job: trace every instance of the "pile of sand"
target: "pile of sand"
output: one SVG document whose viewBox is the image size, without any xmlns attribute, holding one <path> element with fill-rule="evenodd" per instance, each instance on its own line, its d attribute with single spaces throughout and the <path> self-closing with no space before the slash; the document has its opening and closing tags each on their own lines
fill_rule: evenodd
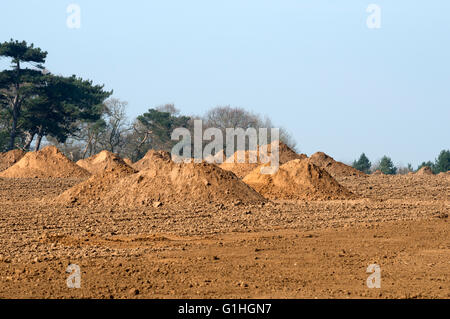
<svg viewBox="0 0 450 319">
<path fill-rule="evenodd" d="M 93 156 L 83 160 L 79 160 L 76 164 L 83 168 L 92 174 L 95 174 L 115 168 L 120 168 L 124 166 L 129 167 L 129 165 L 121 158 L 116 154 L 114 154 L 105 150 Z"/>
<path fill-rule="evenodd" d="M 123 166 L 119 166 L 104 170 L 92 176 L 87 180 L 69 189 L 56 198 L 56 202 L 65 204 L 76 203 L 88 205 L 91 204 L 97 204 L 102 202 L 106 199 L 104 197 L 117 182 L 124 177 L 136 173 L 136 170 L 127 165 Z"/>
<path fill-rule="evenodd" d="M 17 150 L 12 150 L 4 153 L 0 153 L 0 172 L 1 172 L 7 169 L 13 165 L 21 159 L 26 153 L 24 151 L 16 149 Z"/>
<path fill-rule="evenodd" d="M 133 166 L 133 164 L 132 160 L 128 158 L 124 158 L 123 161 L 128 165 L 131 167 Z"/>
<path fill-rule="evenodd" d="M 230 157 L 234 159 L 234 163 L 229 163 L 225 162 L 219 165 L 223 170 L 229 171 L 234 173 L 237 177 L 242 178 L 261 164 L 258 159 L 258 163 L 249 163 L 250 154 L 252 153 L 256 153 L 257 155 L 257 152 L 253 151 L 237 151 Z M 243 153 L 243 155 L 245 159 L 245 163 L 239 163 L 237 162 L 238 156 L 239 153 Z"/>
<path fill-rule="evenodd" d="M 154 162 L 155 164 L 155 159 L 158 160 L 162 160 L 170 162 L 171 160 L 171 154 L 165 151 L 161 151 L 149 150 L 143 158 L 132 165 L 133 168 L 139 171 L 147 169 L 153 167 Z"/>
<path fill-rule="evenodd" d="M 334 177 L 361 176 L 366 176 L 366 174 L 352 167 L 340 162 L 336 161 L 328 155 L 322 152 L 318 152 L 310 156 L 310 161 L 317 166 L 321 168 L 326 170 L 330 175 Z"/>
<path fill-rule="evenodd" d="M 242 180 L 268 199 L 315 200 L 344 199 L 353 198 L 352 193 L 342 186 L 326 171 L 315 165 L 308 159 L 297 159 L 288 162 L 280 166 L 278 171 L 274 174 L 270 175 L 261 174 L 260 170 L 261 166 L 255 169 Z"/>
<path fill-rule="evenodd" d="M 290 148 L 285 144 L 281 142 L 279 142 L 279 154 L 280 164 L 284 164 L 290 161 L 297 159 L 304 159 L 308 158 L 306 154 L 298 154 Z M 270 144 L 268 148 L 270 152 Z"/>
<path fill-rule="evenodd" d="M 434 175 L 430 167 L 426 166 L 423 167 L 416 172 L 415 175 L 423 176 L 430 175 Z"/>
<path fill-rule="evenodd" d="M 185 207 L 191 205 L 226 204 L 239 202 L 243 204 L 261 203 L 265 201 L 263 197 L 250 187 L 237 178 L 233 173 L 223 170 L 214 164 L 202 163 L 174 163 L 170 158 L 170 153 L 160 151 L 147 154 L 146 168 L 137 173 L 119 171 L 115 176 L 110 172 L 95 176 L 85 182 L 78 185 L 62 194 L 58 200 L 66 203 L 97 204 L 120 206 L 141 206 L 161 205 L 168 206 L 177 205 Z"/>
<path fill-rule="evenodd" d="M 216 155 L 211 155 L 205 158 L 204 159 L 205 162 L 211 163 L 215 163 L 219 164 L 225 162 L 226 159 L 225 152 L 224 150 L 220 150 L 220 151 L 215 154 Z"/>
<path fill-rule="evenodd" d="M 240 178 L 244 177 L 255 169 L 262 164 L 259 158 L 259 151 L 250 151 L 237 151 L 232 155 L 230 160 L 233 159 L 233 163 L 224 163 L 219 166 L 223 169 L 230 171 Z M 279 141 L 279 161 L 280 165 L 284 164 L 290 161 L 297 159 L 304 159 L 308 157 L 304 154 L 298 154 L 287 146 L 287 145 Z M 256 163 L 250 163 L 250 157 L 254 154 L 257 156 L 258 162 Z M 243 158 L 245 158 L 245 163 L 238 163 L 238 156 L 243 153 Z M 270 156 L 271 152 L 272 144 L 267 144 L 267 156 Z"/>
<path fill-rule="evenodd" d="M 0 172 L 0 177 L 13 178 L 80 178 L 90 176 L 89 172 L 80 167 L 70 160 L 54 146 L 49 146 L 37 152 L 27 152 L 18 162 L 1 173 Z"/>
</svg>

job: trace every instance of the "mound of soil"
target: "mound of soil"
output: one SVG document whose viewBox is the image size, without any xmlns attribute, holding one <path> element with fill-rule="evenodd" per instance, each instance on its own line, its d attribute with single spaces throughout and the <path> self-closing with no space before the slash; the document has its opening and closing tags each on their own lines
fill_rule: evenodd
<svg viewBox="0 0 450 319">
<path fill-rule="evenodd" d="M 123 161 L 128 165 L 131 167 L 133 166 L 133 164 L 132 160 L 128 158 L 124 158 Z"/>
<path fill-rule="evenodd" d="M 216 155 L 211 155 L 205 158 L 204 159 L 205 162 L 211 163 L 215 163 L 219 164 L 225 162 L 226 159 L 225 152 L 224 150 L 220 150 L 220 151 L 215 154 Z"/>
<path fill-rule="evenodd" d="M 328 172 L 313 164 L 307 159 L 301 160 L 297 159 L 288 162 L 280 166 L 278 171 L 274 174 L 262 174 L 260 170 L 262 166 L 258 167 L 242 180 L 268 199 L 320 200 L 341 199 L 345 199 L 354 198 L 353 194 L 335 180 Z"/>
<path fill-rule="evenodd" d="M 305 159 L 307 158 L 306 154 L 299 154 L 290 148 L 285 144 L 281 142 L 279 142 L 279 154 L 280 164 L 284 164 L 290 161 L 297 159 Z M 268 145 L 268 149 L 270 153 L 271 145 Z"/>
<path fill-rule="evenodd" d="M 84 204 L 99 204 L 119 206 L 145 206 L 158 205 L 171 206 L 176 205 L 181 206 L 239 203 L 246 204 L 262 203 L 266 201 L 261 195 L 240 180 L 232 173 L 221 169 L 214 164 L 202 163 L 174 163 L 170 158 L 170 153 L 158 151 L 147 155 L 146 168 L 137 173 L 122 171 L 100 175 L 93 177 L 87 181 L 70 189 L 60 196 L 59 201 Z"/>
<path fill-rule="evenodd" d="M 130 167 L 125 161 L 116 154 L 112 153 L 105 150 L 93 156 L 86 159 L 79 160 L 76 164 L 83 168 L 92 174 L 95 174 L 115 168 L 119 168 L 123 166 Z"/>
<path fill-rule="evenodd" d="M 430 167 L 426 166 L 423 167 L 416 172 L 415 175 L 423 176 L 430 175 L 434 175 Z"/>
<path fill-rule="evenodd" d="M 15 164 L 6 170 L 0 173 L 0 177 L 13 178 L 80 178 L 89 176 L 91 174 L 70 160 L 54 146 L 49 146 L 37 152 L 28 152 Z"/>
<path fill-rule="evenodd" d="M 155 160 L 163 160 L 169 162 L 171 161 L 171 154 L 165 151 L 161 151 L 149 150 L 143 158 L 132 165 L 133 168 L 139 171 L 147 169 L 152 167 L 155 162 Z"/>
<path fill-rule="evenodd" d="M 24 151 L 16 149 L 17 150 L 12 150 L 4 153 L 0 153 L 0 172 L 1 172 L 7 169 L 13 165 L 21 159 L 26 153 Z"/>
<path fill-rule="evenodd" d="M 262 164 L 259 158 L 259 151 L 245 151 L 237 151 L 232 155 L 233 163 L 224 163 L 219 166 L 223 169 L 230 171 L 240 178 L 244 177 L 255 169 Z M 287 145 L 279 141 L 279 159 L 280 165 L 284 164 L 292 160 L 299 159 L 304 159 L 308 157 L 304 154 L 298 154 L 287 146 Z M 256 163 L 250 163 L 250 156 L 256 153 L 258 162 Z M 238 163 L 238 156 L 243 153 L 245 159 L 245 163 Z M 273 143 L 267 145 L 267 155 L 270 156 Z"/>
<path fill-rule="evenodd" d="M 237 177 L 242 178 L 261 164 L 262 163 L 249 163 L 250 154 L 254 152 L 255 154 L 256 152 L 255 151 L 238 151 L 231 157 L 233 157 L 235 162 L 231 163 L 227 163 L 225 162 L 219 165 L 223 170 L 229 171 L 234 173 Z M 238 155 L 239 152 L 243 152 L 244 153 L 245 163 L 237 163 Z"/>
<path fill-rule="evenodd" d="M 87 180 L 67 190 L 56 198 L 56 203 L 70 204 L 77 203 L 86 205 L 100 203 L 105 199 L 104 197 L 117 182 L 121 178 L 136 173 L 136 170 L 127 165 L 122 165 L 110 168 L 93 175 Z"/>
<path fill-rule="evenodd" d="M 310 161 L 317 166 L 321 168 L 326 170 L 331 176 L 336 177 L 359 176 L 366 176 L 366 174 L 356 169 L 341 162 L 335 160 L 330 156 L 322 152 L 318 152 L 310 156 Z"/>
</svg>

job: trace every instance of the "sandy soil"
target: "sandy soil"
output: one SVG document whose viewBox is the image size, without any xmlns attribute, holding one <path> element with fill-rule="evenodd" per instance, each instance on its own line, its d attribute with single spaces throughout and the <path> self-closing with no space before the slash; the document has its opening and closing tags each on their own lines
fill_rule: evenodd
<svg viewBox="0 0 450 319">
<path fill-rule="evenodd" d="M 448 216 L 450 209 L 450 175 L 432 176 L 378 176 L 337 178 L 339 182 L 357 195 L 358 199 L 323 201 L 281 201 L 250 205 L 235 203 L 227 205 L 181 207 L 150 207 L 130 208 L 105 207 L 90 208 L 55 204 L 52 199 L 83 180 L 77 179 L 0 179 L 0 298 L 9 298 L 219 298 L 450 298 L 450 230 Z M 368 289 L 366 267 L 374 263 L 381 265 L 381 289 Z M 68 289 L 66 268 L 71 263 L 81 267 L 81 289 Z"/>
</svg>

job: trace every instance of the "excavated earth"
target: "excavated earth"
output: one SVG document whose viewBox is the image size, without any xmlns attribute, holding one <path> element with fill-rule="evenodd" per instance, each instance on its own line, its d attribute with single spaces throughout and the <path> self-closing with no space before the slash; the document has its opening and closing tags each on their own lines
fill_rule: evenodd
<svg viewBox="0 0 450 319">
<path fill-rule="evenodd" d="M 140 169 L 139 173 L 125 164 L 120 167 L 105 169 L 84 182 L 68 190 L 57 198 L 57 202 L 68 204 L 115 206 L 119 207 L 160 206 L 174 206 L 181 205 L 188 207 L 203 205 L 207 206 L 224 205 L 228 203 L 251 204 L 264 204 L 266 199 L 230 172 L 223 170 L 214 164 L 204 163 L 173 163 L 169 153 L 160 151 L 156 152 L 150 151 L 141 162 L 136 163 L 135 167 Z"/>
<path fill-rule="evenodd" d="M 0 177 L 7 178 L 59 178 L 86 177 L 90 175 L 90 173 L 81 167 L 71 161 L 61 152 L 55 146 L 48 146 L 41 150 L 36 152 L 28 152 L 12 166 L 0 173 Z"/>
<path fill-rule="evenodd" d="M 249 174 L 244 177 L 243 181 L 265 197 L 271 199 L 317 200 L 332 199 L 350 199 L 354 198 L 353 194 L 340 184 L 326 171 L 311 163 L 309 159 L 297 159 L 288 162 L 280 166 L 276 173 L 269 174 L 262 172 L 262 168 L 268 168 L 269 164 L 263 165 L 255 169 Z"/>
<path fill-rule="evenodd" d="M 330 175 L 334 177 L 357 176 L 361 177 L 366 175 L 366 174 L 352 167 L 338 161 L 336 161 L 328 155 L 322 152 L 317 152 L 309 158 L 312 163 L 321 168 L 327 171 Z"/>
<path fill-rule="evenodd" d="M 108 167 L 91 176 L 85 173 L 63 178 L 33 176 L 17 178 L 0 178 L 0 298 L 450 298 L 450 231 L 448 215 L 450 210 L 450 174 L 374 175 L 334 174 L 336 184 L 327 179 L 335 187 L 342 186 L 355 197 L 339 199 L 289 199 L 266 200 L 234 175 L 210 164 L 182 165 L 165 162 L 163 154 L 153 155 L 153 159 L 139 170 L 128 166 Z M 381 266 L 381 288 L 368 289 L 366 282 L 369 275 L 366 271 L 370 263 Z M 77 264 L 81 271 L 81 288 L 67 288 L 68 264 Z M 70 170 L 75 168 L 54 152 L 45 159 L 56 157 Z M 145 202 L 145 194 L 151 194 L 149 203 Z M 220 185 L 225 185 L 220 193 Z"/>
<path fill-rule="evenodd" d="M 128 163 L 117 155 L 108 151 L 101 151 L 100 153 L 86 159 L 79 160 L 76 164 L 86 170 L 90 173 L 95 174 L 101 173 L 108 170 L 127 168 L 131 167 L 132 163 Z"/>
<path fill-rule="evenodd" d="M 0 172 L 1 172 L 7 169 L 19 161 L 25 154 L 25 152 L 21 150 L 10 150 L 12 151 L 1 153 L 0 151 Z"/>
<path fill-rule="evenodd" d="M 260 154 L 259 150 L 255 151 L 236 151 L 229 159 L 224 161 L 220 166 L 223 169 L 233 172 L 238 178 L 243 178 L 259 166 L 264 164 L 270 161 L 271 152 L 273 143 L 278 142 L 279 146 L 278 147 L 279 161 L 280 165 L 296 159 L 304 159 L 308 157 L 304 154 L 298 154 L 282 142 L 277 141 L 267 145 L 266 153 L 261 152 Z M 222 155 L 225 158 L 220 152 L 218 155 Z"/>
</svg>

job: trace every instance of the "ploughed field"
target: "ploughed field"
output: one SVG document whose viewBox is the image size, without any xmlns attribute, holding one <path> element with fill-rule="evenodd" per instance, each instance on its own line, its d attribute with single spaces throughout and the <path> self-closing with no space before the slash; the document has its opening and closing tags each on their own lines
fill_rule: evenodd
<svg viewBox="0 0 450 319">
<path fill-rule="evenodd" d="M 135 165 L 128 165 L 106 153 L 76 167 L 68 162 L 60 163 L 57 150 L 48 150 L 43 155 L 51 170 L 52 163 L 70 173 L 51 177 L 44 170 L 26 175 L 36 158 L 29 158 L 0 173 L 0 298 L 450 298 L 450 231 L 448 215 L 450 210 L 450 174 L 416 174 L 397 176 L 350 174 L 336 174 L 346 168 L 335 162 L 321 166 L 312 159 L 297 158 L 287 160 L 280 168 L 280 173 L 268 179 L 252 167 L 243 179 L 231 172 L 211 164 L 171 164 L 164 153 L 153 152 Z M 381 288 L 368 289 L 366 269 L 371 263 L 381 266 Z M 66 269 L 72 263 L 81 268 L 81 288 L 68 288 Z M 324 171 L 334 165 L 337 170 Z"/>
</svg>

